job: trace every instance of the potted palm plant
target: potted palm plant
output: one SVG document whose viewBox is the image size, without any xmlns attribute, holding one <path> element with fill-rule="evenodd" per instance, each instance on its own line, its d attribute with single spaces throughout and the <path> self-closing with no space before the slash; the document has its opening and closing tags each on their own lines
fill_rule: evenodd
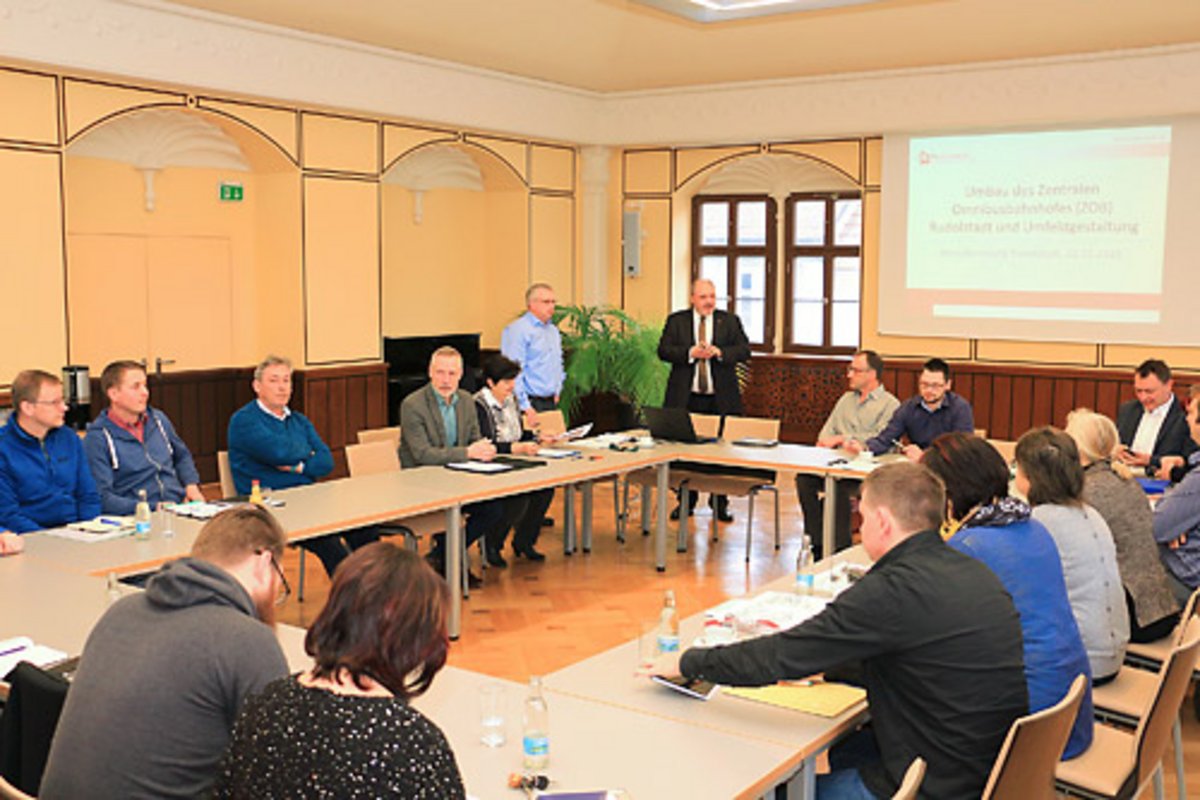
<svg viewBox="0 0 1200 800">
<path fill-rule="evenodd" d="M 594 421 L 596 433 L 635 427 L 640 407 L 662 405 L 669 368 L 657 355 L 660 327 L 646 324 L 611 306 L 565 305 L 557 308 L 554 319 L 562 333 L 565 362 L 565 379 L 559 403 L 570 419 Z"/>
</svg>

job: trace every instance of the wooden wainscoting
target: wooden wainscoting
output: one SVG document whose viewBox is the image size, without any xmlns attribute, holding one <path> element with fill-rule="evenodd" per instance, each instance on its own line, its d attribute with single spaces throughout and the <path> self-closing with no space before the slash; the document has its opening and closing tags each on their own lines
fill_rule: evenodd
<svg viewBox="0 0 1200 800">
<path fill-rule="evenodd" d="M 344 450 L 347 443 L 356 443 L 358 430 L 383 427 L 388 424 L 387 401 L 387 366 L 384 362 L 307 370 L 296 376 L 299 382 L 294 389 L 294 397 L 303 397 L 303 411 L 333 452 L 335 467 L 330 477 L 345 477 L 347 473 Z"/>
<path fill-rule="evenodd" d="M 952 364 L 953 390 L 969 400 L 974 407 L 976 428 L 986 429 L 989 438 L 1014 439 L 1032 427 L 1050 424 L 1064 426 L 1067 413 L 1077 407 L 1088 407 L 1115 419 L 1118 405 L 1133 398 L 1131 370 L 1089 370 L 1058 367 L 1035 367 L 970 363 Z M 819 359 L 773 355 L 754 355 L 743 397 L 747 415 L 780 418 L 782 439 L 795 442 L 813 442 L 833 406 L 846 388 L 845 369 L 849 359 Z M 887 361 L 883 377 L 885 386 L 902 400 L 915 394 L 922 361 Z M 1186 403 L 1189 385 L 1200 379 L 1196 374 L 1176 374 L 1175 390 L 1179 400 Z"/>
</svg>

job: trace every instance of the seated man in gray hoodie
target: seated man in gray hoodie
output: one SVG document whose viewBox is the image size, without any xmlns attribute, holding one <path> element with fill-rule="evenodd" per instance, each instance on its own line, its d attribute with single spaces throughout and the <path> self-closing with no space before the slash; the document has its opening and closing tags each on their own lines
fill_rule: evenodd
<svg viewBox="0 0 1200 800">
<path fill-rule="evenodd" d="M 120 599 L 106 612 L 89 635 L 54 738 L 39 796 L 47 799 L 87 797 L 156 798 L 206 796 L 213 783 L 235 719 L 245 699 L 288 671 L 286 662 L 273 631 L 276 601 L 287 595 L 287 585 L 277 563 L 286 542 L 282 529 L 267 509 L 241 505 L 215 516 L 199 533 L 190 556 L 166 564 L 148 581 L 145 591 Z"/>
</svg>

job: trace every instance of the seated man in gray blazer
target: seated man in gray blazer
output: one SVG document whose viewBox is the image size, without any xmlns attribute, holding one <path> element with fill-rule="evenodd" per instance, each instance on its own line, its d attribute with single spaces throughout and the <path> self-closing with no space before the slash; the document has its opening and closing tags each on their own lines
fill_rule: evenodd
<svg viewBox="0 0 1200 800">
<path fill-rule="evenodd" d="M 495 457 L 496 449 L 492 442 L 481 436 L 473 396 L 458 387 L 463 373 L 462 356 L 454 348 L 446 346 L 434 351 L 429 364 L 430 384 L 406 397 L 400 406 L 401 438 L 399 452 L 402 468 L 437 466 L 469 459 L 487 461 Z M 491 529 L 504 523 L 504 500 L 490 500 L 466 505 L 462 510 L 469 515 L 466 527 L 466 541 L 468 547 Z M 437 534 L 427 559 L 433 568 L 441 574 L 445 574 L 445 534 Z M 471 574 L 468 579 L 473 586 L 481 583 L 479 578 Z"/>
</svg>

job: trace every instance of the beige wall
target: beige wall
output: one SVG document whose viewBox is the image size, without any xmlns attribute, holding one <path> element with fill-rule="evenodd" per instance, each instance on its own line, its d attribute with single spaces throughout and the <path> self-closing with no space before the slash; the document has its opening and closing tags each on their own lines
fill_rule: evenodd
<svg viewBox="0 0 1200 800">
<path fill-rule="evenodd" d="M 481 331 L 485 346 L 498 346 L 500 330 L 522 309 L 522 294 L 532 274 L 555 281 L 562 302 L 573 302 L 578 276 L 575 153 L 571 146 L 438 129 L 233 97 L 195 97 L 178 88 L 0 65 L 0 176 L 13 190 L 0 199 L 0 262 L 10 291 L 23 298 L 0 317 L 0 332 L 11 345 L 0 354 L 0 387 L 23 367 L 55 370 L 72 360 L 98 368 L 115 357 L 175 359 L 168 371 L 254 363 L 266 352 L 285 354 L 308 366 L 380 359 L 381 336 Z M 142 172 L 118 161 L 69 155 L 71 143 L 136 109 L 154 106 L 187 109 L 213 122 L 236 141 L 252 169 L 247 172 L 185 167 L 162 168 L 155 177 L 156 208 L 147 212 Z M 413 225 L 411 192 L 380 184 L 380 170 L 413 147 L 435 140 L 464 141 L 484 160 L 485 193 L 434 190 L 426 195 L 426 223 Z M 243 183 L 244 201 L 219 202 L 217 186 L 224 179 Z"/>
</svg>

